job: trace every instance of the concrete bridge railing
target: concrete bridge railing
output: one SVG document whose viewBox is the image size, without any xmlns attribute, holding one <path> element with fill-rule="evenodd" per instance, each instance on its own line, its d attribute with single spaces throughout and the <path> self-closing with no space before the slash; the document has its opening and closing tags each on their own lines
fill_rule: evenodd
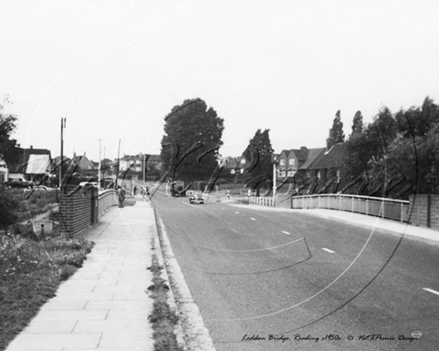
<svg viewBox="0 0 440 351">
<path fill-rule="evenodd" d="M 114 189 L 108 189 L 101 192 L 99 192 L 97 204 L 98 208 L 98 219 L 101 218 L 104 213 L 110 208 L 118 205 L 118 192 Z"/>
<path fill-rule="evenodd" d="M 265 206 L 271 207 L 275 207 L 275 204 L 272 197 L 268 197 L 262 196 L 258 197 L 256 196 L 253 196 L 249 197 L 249 204 Z"/>
<path fill-rule="evenodd" d="M 291 198 L 291 209 L 328 209 L 358 213 L 367 215 L 396 220 L 402 222 L 407 222 L 409 217 L 409 201 L 355 195 L 335 194 L 322 194 L 318 195 L 296 196 Z"/>
</svg>

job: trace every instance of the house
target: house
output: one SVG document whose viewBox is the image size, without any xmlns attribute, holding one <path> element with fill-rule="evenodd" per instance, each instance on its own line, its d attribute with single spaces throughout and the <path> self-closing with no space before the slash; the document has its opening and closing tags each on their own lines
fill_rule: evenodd
<svg viewBox="0 0 440 351">
<path fill-rule="evenodd" d="M 28 149 L 18 148 L 18 156 L 16 160 L 7 165 L 8 171 L 7 179 L 16 179 L 20 178 L 35 182 L 40 182 L 47 178 L 48 174 L 50 174 L 51 156 L 50 150 L 44 149 L 36 149 L 31 146 Z"/>
<path fill-rule="evenodd" d="M 160 155 L 149 155 L 148 159 L 147 160 L 147 165 L 148 169 L 155 169 L 160 170 L 162 166 L 162 161 Z"/>
<path fill-rule="evenodd" d="M 231 175 L 239 174 L 243 174 L 244 170 L 247 166 L 248 165 L 247 161 L 243 156 L 239 157 L 233 157 L 227 156 L 222 159 L 223 167 L 228 174 L 233 174 Z"/>
<path fill-rule="evenodd" d="M 308 149 L 303 146 L 299 149 L 284 150 L 278 155 L 277 174 L 277 178 L 281 179 L 285 179 L 287 177 L 294 177 L 298 170 L 303 169 L 312 163 L 319 155 L 323 150 L 322 148 L 318 149 Z"/>
<path fill-rule="evenodd" d="M 345 159 L 345 155 L 346 143 L 335 143 L 333 138 L 329 137 L 327 140 L 327 144 L 325 150 L 316 157 L 314 161 L 309 164 L 306 169 L 315 176 L 322 181 L 327 181 L 335 177 L 339 177 L 340 169 L 343 165 Z"/>
<path fill-rule="evenodd" d="M 97 176 L 98 174 L 98 168 L 94 165 L 92 161 L 88 159 L 86 155 L 84 154 L 83 156 L 79 156 L 75 155 L 74 156 L 71 161 L 68 172 L 73 172 L 80 173 L 83 175 L 88 177 L 93 176 Z"/>
<path fill-rule="evenodd" d="M 143 171 L 143 165 L 145 161 L 148 171 L 157 170 L 161 169 L 162 163 L 160 155 L 138 154 L 140 155 L 125 155 L 119 160 L 119 171 L 125 171 L 130 169 L 134 172 L 139 173 Z M 117 158 L 114 162 L 116 166 L 118 163 Z"/>
<path fill-rule="evenodd" d="M 125 155 L 121 158 L 119 160 L 117 159 L 113 162 L 113 166 L 115 170 L 119 167 L 119 172 L 123 172 L 125 176 L 135 179 L 142 176 L 145 167 L 145 176 L 157 178 L 159 173 L 162 166 L 162 163 L 160 155 L 142 154 L 137 155 Z M 127 172 L 130 170 L 132 172 Z"/>
</svg>

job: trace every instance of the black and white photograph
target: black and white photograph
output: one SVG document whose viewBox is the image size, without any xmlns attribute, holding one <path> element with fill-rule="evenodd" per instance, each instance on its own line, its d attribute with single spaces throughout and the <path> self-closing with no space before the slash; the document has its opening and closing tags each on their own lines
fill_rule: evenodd
<svg viewBox="0 0 440 351">
<path fill-rule="evenodd" d="M 0 351 L 343 351 L 439 350 L 439 2 L 435 0 L 237 0 L 0 0 L 0 285 Z"/>
</svg>

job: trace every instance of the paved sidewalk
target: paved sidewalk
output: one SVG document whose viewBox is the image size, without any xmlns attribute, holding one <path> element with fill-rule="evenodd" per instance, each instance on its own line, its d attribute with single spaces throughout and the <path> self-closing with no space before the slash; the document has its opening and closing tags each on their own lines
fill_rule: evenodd
<svg viewBox="0 0 440 351">
<path fill-rule="evenodd" d="M 439 231 L 437 230 L 424 227 L 416 226 L 391 220 L 349 212 L 323 209 L 295 209 L 277 208 L 254 205 L 241 205 L 233 204 L 236 206 L 252 209 L 270 211 L 294 212 L 321 217 L 353 225 L 394 235 L 405 235 L 406 239 L 416 240 L 439 246 Z"/>
<path fill-rule="evenodd" d="M 82 267 L 67 281 L 60 285 L 56 295 L 43 306 L 27 328 L 20 333 L 11 343 L 6 351 L 41 351 L 85 351 L 89 350 L 112 351 L 119 350 L 144 351 L 153 350 L 152 329 L 148 320 L 153 301 L 146 292 L 151 283 L 152 275 L 146 268 L 150 266 L 152 257 L 151 238 L 158 238 L 153 210 L 148 202 L 138 201 L 135 206 L 127 206 L 122 209 L 113 207 L 101 218 L 99 223 L 90 229 L 88 239 L 95 241 L 95 246 Z"/>
</svg>

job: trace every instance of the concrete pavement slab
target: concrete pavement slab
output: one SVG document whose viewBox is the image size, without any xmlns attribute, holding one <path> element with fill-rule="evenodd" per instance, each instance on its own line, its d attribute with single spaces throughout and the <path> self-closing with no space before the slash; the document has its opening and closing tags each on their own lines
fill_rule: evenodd
<svg viewBox="0 0 440 351">
<path fill-rule="evenodd" d="M 6 351 L 31 350 L 57 350 L 61 351 L 88 350 L 153 350 L 153 332 L 148 317 L 152 309 L 153 301 L 146 292 L 151 283 L 152 273 L 147 269 L 151 264 L 152 254 L 151 239 L 157 237 L 153 210 L 148 202 L 140 202 L 134 206 L 128 206 L 122 209 L 112 208 L 100 220 L 99 225 L 90 228 L 87 238 L 95 242 L 95 246 L 82 267 L 66 282 L 61 284 L 54 297 L 45 304 L 26 329 L 15 338 L 8 347 Z"/>
<path fill-rule="evenodd" d="M 52 333 L 68 333 L 72 332 L 78 322 L 75 320 L 36 320 L 23 331 L 23 333 L 28 334 L 47 334 L 49 330 Z"/>
<path fill-rule="evenodd" d="M 65 346 L 74 345 L 79 348 L 98 348 L 100 340 L 102 336 L 102 332 L 94 333 L 87 332 L 89 333 L 78 333 L 76 334 L 72 333 L 58 334 L 54 333 L 38 334 L 21 334 L 11 343 L 7 349 L 7 351 L 21 351 L 59 350 L 61 351 Z"/>
</svg>

